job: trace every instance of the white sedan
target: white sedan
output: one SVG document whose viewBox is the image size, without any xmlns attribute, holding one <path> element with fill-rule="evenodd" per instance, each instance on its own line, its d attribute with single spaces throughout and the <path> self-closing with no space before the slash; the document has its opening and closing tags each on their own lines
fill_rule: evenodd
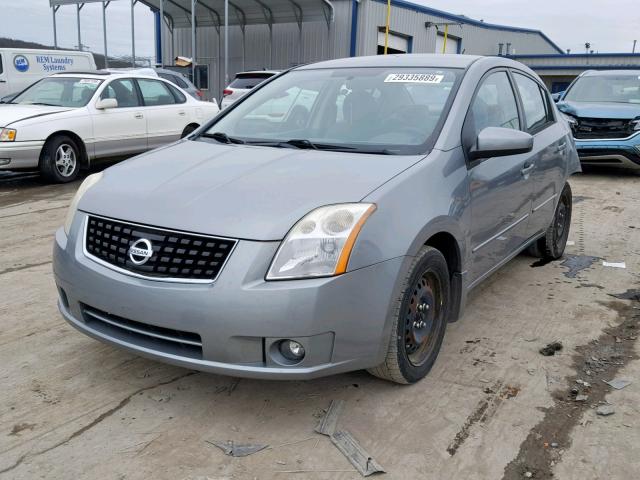
<svg viewBox="0 0 640 480">
<path fill-rule="evenodd" d="M 96 72 L 84 74 L 56 74 L 43 79 L 23 91 L 8 104 L 0 105 L 0 170 L 38 169 L 47 180 L 61 183 L 73 180 L 81 167 L 86 166 L 94 159 L 134 155 L 173 142 L 189 134 L 218 113 L 219 109 L 216 103 L 199 101 L 171 83 L 159 78 L 130 73 Z"/>
</svg>

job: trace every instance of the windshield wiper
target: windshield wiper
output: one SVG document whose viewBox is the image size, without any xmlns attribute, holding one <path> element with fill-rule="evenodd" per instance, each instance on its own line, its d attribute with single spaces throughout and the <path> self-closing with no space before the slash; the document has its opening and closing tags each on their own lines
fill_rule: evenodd
<svg viewBox="0 0 640 480">
<path fill-rule="evenodd" d="M 243 144 L 247 143 L 243 140 L 238 138 L 228 136 L 226 133 L 222 132 L 206 133 L 206 132 L 199 135 L 205 138 L 211 138 L 221 143 L 230 144 Z"/>
<path fill-rule="evenodd" d="M 328 151 L 347 152 L 370 154 L 377 154 L 392 155 L 397 153 L 393 151 L 385 148 L 377 149 L 373 148 L 353 147 L 355 146 L 328 144 L 312 142 L 305 139 L 292 139 L 285 141 L 256 141 L 246 142 L 249 144 L 259 146 L 268 146 L 284 148 L 291 147 L 302 149 L 308 149 Z"/>
<path fill-rule="evenodd" d="M 53 104 L 38 102 L 31 102 L 33 103 L 28 103 L 28 105 L 49 106 L 58 107 L 62 106 L 61 105 L 57 105 Z M 15 102 L 10 102 L 13 103 Z"/>
</svg>

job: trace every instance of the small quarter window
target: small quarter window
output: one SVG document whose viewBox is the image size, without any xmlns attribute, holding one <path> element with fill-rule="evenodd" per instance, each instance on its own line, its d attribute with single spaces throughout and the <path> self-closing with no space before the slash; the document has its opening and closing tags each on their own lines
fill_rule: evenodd
<svg viewBox="0 0 640 480">
<path fill-rule="evenodd" d="M 2 56 L 0 53 L 0 74 L 4 73 L 3 72 L 3 67 Z"/>
<path fill-rule="evenodd" d="M 180 104 L 186 102 L 186 98 L 184 94 L 172 85 L 167 85 L 171 92 L 174 97 L 176 103 Z"/>
</svg>

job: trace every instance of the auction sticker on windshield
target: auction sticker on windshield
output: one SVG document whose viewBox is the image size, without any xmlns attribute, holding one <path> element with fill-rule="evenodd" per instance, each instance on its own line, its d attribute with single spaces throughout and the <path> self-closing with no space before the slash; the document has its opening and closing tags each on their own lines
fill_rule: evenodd
<svg viewBox="0 0 640 480">
<path fill-rule="evenodd" d="M 392 82 L 407 83 L 425 83 L 434 84 L 440 83 L 444 79 L 444 75 L 438 74 L 412 74 L 398 73 L 394 73 L 387 76 L 384 81 L 386 83 Z"/>
</svg>

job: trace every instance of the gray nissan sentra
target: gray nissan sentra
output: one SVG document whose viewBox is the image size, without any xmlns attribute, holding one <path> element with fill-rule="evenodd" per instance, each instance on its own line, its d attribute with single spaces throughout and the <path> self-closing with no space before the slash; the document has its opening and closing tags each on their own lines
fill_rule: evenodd
<svg viewBox="0 0 640 480">
<path fill-rule="evenodd" d="M 436 360 L 448 323 L 461 317 L 467 293 L 523 249 L 552 260 L 563 255 L 570 224 L 573 197 L 566 179 L 580 167 L 570 129 L 537 76 L 524 65 L 504 58 L 457 55 L 402 55 L 342 59 L 297 67 L 272 78 L 185 139 L 87 177 L 73 200 L 64 226 L 56 232 L 53 255 L 60 310 L 68 322 L 87 335 L 147 357 L 190 368 L 241 377 L 303 379 L 360 369 L 399 383 L 414 383 L 427 374 Z"/>
</svg>

